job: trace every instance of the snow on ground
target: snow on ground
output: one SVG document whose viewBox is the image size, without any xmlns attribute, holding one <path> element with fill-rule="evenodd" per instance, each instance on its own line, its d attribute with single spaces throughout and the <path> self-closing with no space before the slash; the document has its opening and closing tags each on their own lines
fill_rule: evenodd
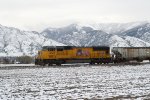
<svg viewBox="0 0 150 100">
<path fill-rule="evenodd" d="M 15 66 L 16 67 L 25 66 L 29 67 L 27 66 L 35 66 L 35 64 L 0 64 L 0 68 L 3 67 L 11 67 Z"/>
<path fill-rule="evenodd" d="M 46 67 L 34 68 L 36 67 L 31 68 L 17 69 L 0 69 L 0 100 L 22 100 L 20 99 L 27 100 L 33 100 L 31 99 L 38 100 L 43 100 L 47 99 L 51 100 L 74 99 L 108 99 L 119 99 L 117 98 L 124 99 L 150 99 L 150 64 L 145 64 L 147 65 L 141 65 L 133 66 L 129 65 L 125 66 L 97 66 L 81 65 L 81 67 L 70 67 L 68 66 L 63 68 L 63 67 L 60 68 L 56 66 L 55 68 Z"/>
</svg>

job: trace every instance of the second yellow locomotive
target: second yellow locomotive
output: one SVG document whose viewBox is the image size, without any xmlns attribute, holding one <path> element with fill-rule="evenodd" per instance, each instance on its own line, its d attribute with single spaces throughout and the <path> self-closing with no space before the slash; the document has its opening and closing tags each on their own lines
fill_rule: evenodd
<svg viewBox="0 0 150 100">
<path fill-rule="evenodd" d="M 67 46 L 45 46 L 41 49 L 43 50 L 38 51 L 38 54 L 35 60 L 35 64 L 38 65 L 46 65 L 46 64 L 50 65 L 54 64 L 59 65 L 69 63 L 88 63 L 93 64 L 97 63 L 98 64 L 103 63 L 107 63 L 111 62 L 110 48 L 106 46 L 101 46 L 87 47 L 83 47 Z"/>
</svg>

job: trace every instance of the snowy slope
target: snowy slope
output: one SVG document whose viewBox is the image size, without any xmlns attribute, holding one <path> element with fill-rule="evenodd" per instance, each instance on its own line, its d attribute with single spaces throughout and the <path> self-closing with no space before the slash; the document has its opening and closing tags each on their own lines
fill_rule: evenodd
<svg viewBox="0 0 150 100">
<path fill-rule="evenodd" d="M 72 24 L 68 26 L 60 28 L 48 28 L 41 33 L 42 34 L 44 34 L 44 36 L 48 37 L 58 42 L 59 42 L 63 43 L 67 45 L 84 46 L 96 46 L 101 45 L 123 47 L 131 47 L 129 46 L 135 47 L 140 46 L 138 47 L 149 46 L 150 42 L 148 44 L 148 40 L 150 35 L 148 32 L 143 35 L 144 38 L 144 35 L 147 39 L 142 39 L 140 36 L 140 38 L 133 35 L 125 35 L 123 32 L 128 32 L 128 30 L 131 30 L 137 27 L 142 26 L 148 23 L 144 22 L 138 22 L 136 23 L 116 24 L 107 24 L 106 26 L 101 24 L 104 28 L 101 27 L 102 30 L 101 31 L 99 26 L 99 28 L 94 27 L 96 26 L 90 26 L 88 23 L 87 25 L 81 24 Z M 113 33 L 108 33 L 103 30 L 107 27 L 108 25 L 108 27 L 107 31 L 111 31 Z M 118 33 L 118 32 L 122 32 L 122 33 Z M 109 30 L 110 29 L 112 30 Z M 115 32 L 117 33 L 114 33 Z"/>
<path fill-rule="evenodd" d="M 29 55 L 35 55 L 37 52 L 37 50 L 41 49 L 42 46 L 47 45 L 51 45 L 49 46 L 54 45 L 54 46 L 57 45 L 63 45 L 63 44 L 56 42 L 50 39 L 46 38 L 40 34 L 36 32 L 22 31 L 18 29 L 10 27 L 7 27 L 0 25 L 0 56 L 12 56 Z"/>
<path fill-rule="evenodd" d="M 124 39 L 116 35 L 112 36 L 109 40 L 109 43 L 111 47 L 129 47 L 129 46 L 128 42 Z"/>
<path fill-rule="evenodd" d="M 80 23 L 75 23 L 80 30 L 82 27 L 90 27 L 94 29 L 95 30 L 101 30 L 109 34 L 118 34 L 131 29 L 139 26 L 144 25 L 148 23 L 147 21 L 143 21 L 141 22 L 137 22 L 123 23 L 82 23 L 78 22 Z"/>
<path fill-rule="evenodd" d="M 110 34 L 117 34 L 128 30 L 138 26 L 146 24 L 148 22 L 131 22 L 129 23 L 105 23 L 91 24 L 91 25 L 93 28 L 98 30 L 102 30 Z"/>
<path fill-rule="evenodd" d="M 112 36 L 109 40 L 109 45 L 112 47 L 149 47 L 150 45 L 150 43 L 149 43 L 137 38 L 128 36 L 120 37 L 116 35 Z"/>
<path fill-rule="evenodd" d="M 84 26 L 83 27 L 79 25 L 75 24 L 71 24 L 71 25 L 64 27 L 56 29 L 52 28 L 49 28 L 45 30 L 40 34 L 44 34 L 43 35 L 50 38 L 56 41 L 63 43 L 67 45 L 84 46 L 101 45 L 101 44 L 106 45 L 108 45 L 103 42 L 108 40 L 107 39 L 112 35 L 105 33 L 107 32 L 104 32 L 100 30 L 94 30 L 93 28 Z"/>
<path fill-rule="evenodd" d="M 121 33 L 121 35 L 130 36 L 135 37 L 141 39 L 150 43 L 150 23 L 145 23 L 147 24 L 141 25 L 136 27 Z"/>
</svg>

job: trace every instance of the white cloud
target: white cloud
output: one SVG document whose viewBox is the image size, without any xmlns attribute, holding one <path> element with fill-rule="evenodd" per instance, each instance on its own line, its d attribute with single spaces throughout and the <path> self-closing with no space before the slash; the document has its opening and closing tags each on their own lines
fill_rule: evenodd
<svg viewBox="0 0 150 100">
<path fill-rule="evenodd" d="M 35 30 L 41 31 L 44 28 L 51 26 L 60 26 L 71 23 L 77 21 L 90 22 L 88 21 L 103 22 L 124 22 L 135 21 L 150 20 L 150 14 L 148 10 L 150 9 L 150 0 L 0 0 L 0 24 L 4 25 L 13 26 L 24 29 Z"/>
</svg>

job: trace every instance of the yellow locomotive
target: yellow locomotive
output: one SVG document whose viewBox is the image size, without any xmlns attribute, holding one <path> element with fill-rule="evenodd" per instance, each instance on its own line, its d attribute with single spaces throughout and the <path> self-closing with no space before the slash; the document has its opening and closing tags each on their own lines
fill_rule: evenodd
<svg viewBox="0 0 150 100">
<path fill-rule="evenodd" d="M 46 64 L 50 65 L 54 64 L 58 65 L 70 63 L 88 63 L 93 64 L 97 63 L 98 64 L 103 63 L 107 63 L 111 62 L 110 48 L 106 46 L 101 46 L 85 47 L 68 46 L 45 46 L 41 49 L 43 50 L 38 51 L 38 54 L 35 60 L 35 64 L 38 65 L 46 65 Z"/>
</svg>

